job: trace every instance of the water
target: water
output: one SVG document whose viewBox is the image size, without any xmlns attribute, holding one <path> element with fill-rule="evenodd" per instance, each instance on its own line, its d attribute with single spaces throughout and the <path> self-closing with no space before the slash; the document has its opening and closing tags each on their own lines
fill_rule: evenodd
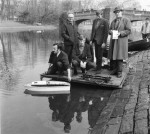
<svg viewBox="0 0 150 134">
<path fill-rule="evenodd" d="M 33 81 L 40 80 L 40 74 L 47 70 L 48 66 L 48 61 L 50 53 L 52 49 L 52 44 L 58 40 L 58 31 L 53 31 L 37 32 L 32 31 L 28 32 L 4 33 L 0 35 L 0 91 L 1 113 L 1 133 L 4 134 L 60 134 L 64 133 L 64 125 L 66 122 L 71 125 L 71 134 L 88 134 L 88 128 L 93 126 L 96 121 L 98 116 L 103 108 L 106 104 L 112 91 L 107 90 L 103 89 L 94 89 L 89 87 L 79 86 L 75 86 L 71 87 L 71 91 L 70 95 L 54 95 L 47 97 L 32 96 L 24 94 L 25 89 L 24 85 Z M 56 120 L 52 119 L 52 114 L 55 110 L 60 115 Z M 97 109 L 99 105 L 100 109 Z"/>
<path fill-rule="evenodd" d="M 71 93 L 68 95 L 54 95 L 47 97 L 32 96 L 24 94 L 25 89 L 24 85 L 33 81 L 40 80 L 40 74 L 46 71 L 48 67 L 48 61 L 50 53 L 52 49 L 52 44 L 59 40 L 58 37 L 58 30 L 54 31 L 46 31 L 38 32 L 34 31 L 26 32 L 6 33 L 0 34 L 0 91 L 1 113 L 1 133 L 4 134 L 60 134 L 64 133 L 64 125 L 66 122 L 71 125 L 71 129 L 70 133 L 75 134 L 87 134 L 90 127 L 94 126 L 101 111 L 106 104 L 112 91 L 104 89 L 94 89 L 90 87 L 79 86 L 75 86 L 71 87 Z M 82 25 L 80 28 L 80 33 L 84 34 L 88 39 L 90 36 L 90 29 L 81 29 Z M 139 40 L 140 33 L 135 30 L 136 36 Z M 58 116 L 54 116 L 52 121 L 52 114 L 57 112 Z M 100 107 L 100 109 L 96 108 Z"/>
</svg>

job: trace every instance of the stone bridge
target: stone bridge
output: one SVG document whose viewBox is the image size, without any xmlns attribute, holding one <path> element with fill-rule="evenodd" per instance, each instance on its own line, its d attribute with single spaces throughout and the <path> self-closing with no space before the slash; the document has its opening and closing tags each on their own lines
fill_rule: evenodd
<svg viewBox="0 0 150 134">
<path fill-rule="evenodd" d="M 149 19 L 150 17 L 150 11 L 146 11 L 132 10 L 124 10 L 123 12 L 123 16 L 124 16 L 130 19 L 131 21 L 132 22 L 137 21 L 141 21 L 146 20 L 144 19 L 148 17 Z M 93 10 L 91 11 L 75 12 L 75 20 L 78 25 L 82 22 L 87 20 L 91 20 L 95 19 L 96 16 L 95 15 L 96 10 Z M 114 12 L 113 14 L 113 9 L 111 8 L 105 8 L 104 11 L 103 17 L 111 22 L 115 17 Z"/>
</svg>

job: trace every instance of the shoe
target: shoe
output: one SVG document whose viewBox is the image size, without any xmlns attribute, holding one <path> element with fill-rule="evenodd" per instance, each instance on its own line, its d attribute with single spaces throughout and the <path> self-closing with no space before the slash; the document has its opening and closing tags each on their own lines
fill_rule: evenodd
<svg viewBox="0 0 150 134">
<path fill-rule="evenodd" d="M 42 75 L 47 75 L 48 73 L 49 72 L 46 72 L 42 73 Z"/>
<path fill-rule="evenodd" d="M 118 72 L 117 77 L 120 78 L 122 77 L 122 72 Z"/>
<path fill-rule="evenodd" d="M 78 73 L 76 69 L 74 69 L 74 75 L 78 75 Z"/>
<path fill-rule="evenodd" d="M 70 133 L 71 128 L 70 124 L 66 124 L 64 127 L 65 134 L 66 133 Z"/>
<path fill-rule="evenodd" d="M 56 121 L 54 122 L 58 121 L 58 113 L 57 112 L 53 112 L 52 115 L 52 121 Z"/>
<path fill-rule="evenodd" d="M 101 69 L 102 68 L 97 68 L 97 67 L 92 70 L 94 71 L 100 71 Z"/>
<path fill-rule="evenodd" d="M 82 74 L 85 74 L 85 69 L 82 69 Z"/>
</svg>

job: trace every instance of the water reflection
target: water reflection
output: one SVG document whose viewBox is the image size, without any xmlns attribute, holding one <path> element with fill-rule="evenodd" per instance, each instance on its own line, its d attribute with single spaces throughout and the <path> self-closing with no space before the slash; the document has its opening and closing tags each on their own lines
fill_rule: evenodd
<svg viewBox="0 0 150 134">
<path fill-rule="evenodd" d="M 71 87 L 71 95 L 54 95 L 49 97 L 49 101 L 47 98 L 27 96 L 23 95 L 24 89 L 24 85 L 33 81 L 40 80 L 40 74 L 48 68 L 48 61 L 49 55 L 52 49 L 52 44 L 59 40 L 58 31 L 43 31 L 39 32 L 33 31 L 26 32 L 6 33 L 0 34 L 0 94 L 2 94 L 2 115 L 2 130 L 3 134 L 17 134 L 15 133 L 25 134 L 29 133 L 36 134 L 45 134 L 49 133 L 53 134 L 58 133 L 60 126 L 63 131 L 65 125 L 67 124 L 71 126 L 71 132 L 75 134 L 79 133 L 84 134 L 89 133 L 87 128 L 91 128 L 95 125 L 98 116 L 105 105 L 111 93 L 111 91 L 101 89 L 97 90 L 87 89 L 83 87 Z M 90 34 L 90 30 L 80 30 L 82 34 L 88 37 Z M 42 119 L 42 124 L 39 118 L 40 113 L 45 113 L 41 115 L 46 115 Z M 53 118 L 49 121 L 49 117 L 50 113 Z M 55 129 L 50 128 L 55 126 L 59 126 Z M 51 109 L 50 110 L 47 103 L 49 103 Z M 50 122 L 53 123 L 55 124 L 50 124 Z M 53 110 L 54 114 L 52 114 Z M 62 134 L 61 130 L 60 134 Z"/>
<path fill-rule="evenodd" d="M 84 121 L 83 120 L 83 116 L 87 118 L 87 122 L 85 123 L 89 124 L 85 130 L 83 131 L 88 131 L 88 127 L 89 129 L 89 131 L 93 128 L 102 110 L 106 104 L 111 93 L 111 91 L 109 90 L 102 90 L 104 89 L 98 90 L 90 88 L 85 88 L 77 86 L 73 86 L 71 89 L 71 90 L 70 94 L 58 94 L 49 96 L 48 100 L 49 104 L 49 108 L 53 111 L 52 113 L 52 117 L 51 117 L 53 122 L 60 122 L 64 124 L 64 132 L 68 133 L 71 131 L 72 125 L 73 123 L 71 122 L 75 120 L 76 123 L 83 124 L 80 126 L 86 126 Z"/>
<path fill-rule="evenodd" d="M 8 33 L 4 33 L 0 35 L 0 57 L 1 55 L 0 62 L 0 79 L 3 81 L 0 83 L 3 83 L 1 88 L 3 88 L 9 90 L 15 90 L 14 86 L 18 85 L 20 77 L 21 72 L 26 70 L 26 67 L 33 66 L 33 67 L 39 62 L 47 63 L 47 60 L 52 47 L 52 44 L 58 40 L 58 33 L 55 31 L 47 31 L 39 33 L 36 33 L 36 31 L 30 31 L 28 32 Z"/>
</svg>

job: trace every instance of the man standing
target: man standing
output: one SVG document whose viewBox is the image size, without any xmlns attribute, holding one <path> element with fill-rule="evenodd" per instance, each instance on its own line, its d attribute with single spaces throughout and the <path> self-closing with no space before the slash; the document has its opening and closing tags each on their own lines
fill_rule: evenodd
<svg viewBox="0 0 150 134">
<path fill-rule="evenodd" d="M 96 62 L 97 67 L 96 67 L 98 71 L 101 70 L 102 63 L 103 49 L 104 48 L 105 48 L 107 40 L 108 35 L 109 27 L 108 21 L 102 17 L 103 13 L 102 9 L 101 11 L 97 11 L 96 14 L 97 17 L 93 22 L 91 36 L 91 42 L 95 44 L 95 48 Z"/>
<path fill-rule="evenodd" d="M 66 53 L 62 51 L 62 44 L 60 43 L 57 43 L 53 44 L 53 50 L 50 55 L 49 62 L 49 66 L 48 70 L 45 74 L 49 75 L 54 74 L 56 74 L 58 72 L 59 75 L 62 75 L 64 71 L 66 71 L 67 69 L 68 74 L 68 78 L 69 82 L 71 80 L 71 76 L 70 67 L 67 54 Z"/>
<path fill-rule="evenodd" d="M 62 38 L 63 36 L 64 42 L 64 50 L 67 54 L 69 59 L 69 63 L 71 63 L 72 59 L 72 50 L 74 46 L 78 44 L 78 39 L 80 35 L 79 35 L 77 27 L 74 21 L 74 16 L 73 12 L 68 12 L 67 15 L 68 15 L 67 22 L 62 25 L 61 34 Z"/>
<path fill-rule="evenodd" d="M 148 38 L 148 37 L 150 34 L 150 27 L 149 18 L 147 18 L 146 17 L 145 22 L 142 26 L 141 30 L 142 36 L 143 39 Z"/>
<path fill-rule="evenodd" d="M 110 69 L 112 70 L 116 69 L 117 76 L 118 78 L 122 77 L 122 70 L 123 60 L 126 60 L 128 57 L 128 36 L 131 32 L 131 24 L 130 20 L 122 16 L 122 11 L 124 10 L 120 7 L 116 7 L 114 10 L 116 17 L 112 22 L 110 26 L 110 30 L 109 32 L 111 35 L 109 50 L 109 54 L 108 56 L 110 60 Z"/>
</svg>

